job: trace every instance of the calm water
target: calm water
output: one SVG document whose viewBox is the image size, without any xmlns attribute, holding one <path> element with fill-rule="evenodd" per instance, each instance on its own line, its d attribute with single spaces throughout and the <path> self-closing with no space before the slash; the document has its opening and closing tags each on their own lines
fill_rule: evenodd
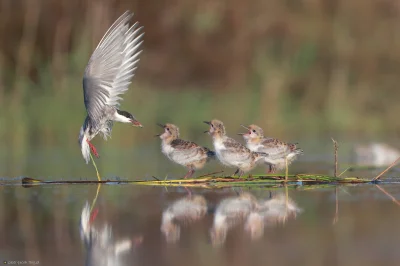
<svg viewBox="0 0 400 266">
<path fill-rule="evenodd" d="M 51 185 L 27 188 L 17 185 L 0 187 L 0 261 L 23 265 L 85 265 L 86 261 L 99 266 L 108 259 L 111 265 L 209 265 L 317 265 L 400 265 L 400 254 L 397 249 L 400 238 L 400 206 L 391 199 L 400 199 L 400 182 L 393 182 L 389 184 L 334 187 L 261 188 L 249 190 L 235 188 L 215 190 L 153 187 L 129 185 L 102 185 L 89 222 L 85 223 L 87 234 L 81 234 L 81 218 L 86 202 L 91 204 L 96 195 L 97 185 Z M 21 180 L 18 176 L 28 176 L 49 180 L 96 179 L 93 167 L 84 163 L 76 146 L 62 148 L 55 147 L 28 150 L 24 153 L 1 151 L 0 156 L 1 181 L 7 179 Z M 103 178 L 146 179 L 184 176 L 185 169 L 169 162 L 159 151 L 159 141 L 155 141 L 151 146 L 119 149 L 110 144 L 101 146 L 101 158 L 97 161 Z M 309 173 L 332 174 L 332 143 L 328 141 L 301 142 L 306 153 L 290 167 L 290 173 Z M 211 162 L 206 168 L 198 172 L 196 176 L 215 171 L 224 170 L 224 174 L 231 174 L 235 169 L 222 168 L 217 162 Z M 345 169 L 344 163 L 348 161 L 348 148 L 342 143 L 339 155 L 341 170 Z M 250 193 L 257 201 L 254 206 L 238 201 L 238 196 Z M 382 170 L 345 173 L 348 176 L 372 177 Z M 299 211 L 296 216 L 290 210 L 294 205 Z M 266 170 L 260 166 L 253 173 L 261 173 Z M 393 178 L 399 175 L 399 170 L 390 173 Z M 275 205 L 271 207 L 275 199 L 285 199 Z M 268 205 L 273 214 L 260 207 Z M 178 216 L 182 216 L 191 216 L 183 221 Z M 225 216 L 221 215 L 223 210 L 221 206 L 225 206 Z M 194 198 L 201 200 L 194 203 Z"/>
<path fill-rule="evenodd" d="M 225 189 L 219 190 L 191 189 L 191 197 L 200 195 L 207 201 L 207 210 L 204 214 L 184 223 L 172 222 L 180 227 L 180 235 L 166 235 L 161 230 L 163 212 L 176 201 L 188 197 L 188 191 L 182 188 L 139 187 L 132 185 L 102 185 L 93 211 L 96 215 L 90 227 L 100 232 L 107 224 L 112 231 L 112 238 L 105 241 L 106 248 L 96 253 L 95 248 L 88 250 L 81 239 L 79 224 L 82 211 L 86 201 L 91 203 L 96 193 L 97 185 L 64 185 L 26 188 L 18 186 L 0 186 L 0 260 L 37 263 L 41 265 L 84 265 L 88 252 L 98 257 L 115 252 L 116 247 L 122 249 L 127 242 L 132 246 L 118 253 L 119 265 L 315 265 L 399 265 L 400 257 L 398 250 L 400 235 L 400 207 L 396 204 L 375 185 L 337 187 L 338 202 L 336 206 L 335 187 L 309 189 L 302 187 L 287 189 L 289 197 L 301 211 L 296 217 L 288 215 L 286 221 L 266 222 L 259 235 L 251 235 L 249 230 L 245 230 L 246 217 L 234 223 L 227 231 L 226 239 L 216 244 L 210 234 L 220 202 L 225 199 L 235 197 L 244 192 L 248 192 L 262 202 L 266 202 L 281 195 L 285 195 L 285 188 L 271 190 L 264 188 L 253 190 Z M 396 198 L 400 198 L 400 185 L 387 185 L 383 184 L 379 186 Z M 233 207 L 235 211 L 241 207 Z"/>
</svg>

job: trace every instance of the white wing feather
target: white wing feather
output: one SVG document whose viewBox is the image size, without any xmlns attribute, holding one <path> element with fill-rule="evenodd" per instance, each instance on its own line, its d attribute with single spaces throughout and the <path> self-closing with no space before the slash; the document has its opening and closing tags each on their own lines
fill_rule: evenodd
<svg viewBox="0 0 400 266">
<path fill-rule="evenodd" d="M 83 81 L 84 99 L 86 108 L 89 116 L 94 122 L 98 122 L 104 114 L 104 107 L 107 105 L 117 108 L 121 99 L 120 95 L 126 92 L 133 76 L 138 62 L 140 53 L 139 48 L 142 42 L 141 39 L 144 33 L 140 33 L 142 28 L 138 26 L 137 22 L 129 28 L 129 21 L 134 15 L 127 10 L 122 16 L 117 19 L 104 36 L 93 53 L 85 70 Z"/>
</svg>

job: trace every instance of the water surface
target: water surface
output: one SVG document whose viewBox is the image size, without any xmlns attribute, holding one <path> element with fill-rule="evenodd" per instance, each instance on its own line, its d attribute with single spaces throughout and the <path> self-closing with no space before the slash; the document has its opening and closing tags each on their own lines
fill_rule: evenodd
<svg viewBox="0 0 400 266">
<path fill-rule="evenodd" d="M 266 225 L 262 236 L 253 238 L 244 228 L 244 222 L 238 222 L 232 229 L 228 230 L 226 240 L 216 246 L 212 239 L 210 233 L 218 204 L 224 199 L 237 196 L 243 192 L 248 192 L 260 200 L 265 200 L 285 192 L 284 187 L 272 190 L 264 188 L 253 190 L 225 189 L 217 190 L 191 189 L 190 194 L 203 196 L 207 202 L 208 210 L 200 219 L 182 224 L 179 239 L 170 242 L 161 230 L 162 214 L 169 206 L 178 200 L 188 196 L 188 191 L 182 188 L 141 187 L 132 185 L 102 185 L 94 210 L 98 213 L 91 225 L 100 230 L 107 224 L 112 230 L 113 243 L 129 239 L 133 246 L 119 257 L 122 265 L 295 265 L 398 265 L 400 258 L 398 247 L 400 236 L 400 207 L 374 185 L 361 185 L 344 187 L 312 188 L 306 189 L 302 187 L 288 190 L 289 196 L 302 211 L 295 217 L 288 217 L 285 222 Z M 42 265 L 84 265 L 88 251 L 81 239 L 79 226 L 82 210 L 86 201 L 91 203 L 96 193 L 97 185 L 63 185 L 26 188 L 18 186 L 2 186 L 0 196 L 0 259 L 7 261 L 27 261 L 38 262 Z M 400 198 L 400 185 L 379 185 L 395 198 Z"/>
</svg>

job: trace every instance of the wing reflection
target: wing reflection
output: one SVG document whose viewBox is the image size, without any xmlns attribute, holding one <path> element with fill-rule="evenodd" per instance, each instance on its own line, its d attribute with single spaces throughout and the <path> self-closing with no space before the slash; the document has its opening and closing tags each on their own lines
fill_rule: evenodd
<svg viewBox="0 0 400 266">
<path fill-rule="evenodd" d="M 204 197 L 199 195 L 190 195 L 176 201 L 172 204 L 163 212 L 162 217 L 161 231 L 164 235 L 168 243 L 173 243 L 177 242 L 180 238 L 180 228 L 182 224 L 189 224 L 203 218 L 207 210 L 207 203 Z"/>
<path fill-rule="evenodd" d="M 100 229 L 94 226 L 93 222 L 97 214 L 97 210 L 91 213 L 89 204 L 87 201 L 81 213 L 80 230 L 81 239 L 84 244 L 87 253 L 86 256 L 86 266 L 120 266 L 124 265 L 121 256 L 131 250 L 134 246 L 142 241 L 141 237 L 132 240 L 127 238 L 125 239 L 115 240 L 113 236 L 111 227 L 106 224 Z"/>
</svg>

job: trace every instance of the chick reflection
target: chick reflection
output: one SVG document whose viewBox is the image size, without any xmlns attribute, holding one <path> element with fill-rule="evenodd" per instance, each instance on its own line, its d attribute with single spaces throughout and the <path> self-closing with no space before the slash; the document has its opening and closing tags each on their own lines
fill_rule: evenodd
<svg viewBox="0 0 400 266">
<path fill-rule="evenodd" d="M 203 218 L 207 211 L 207 203 L 204 197 L 199 195 L 190 195 L 176 201 L 166 209 L 163 213 L 162 218 L 161 231 L 165 236 L 167 243 L 173 243 L 177 242 L 180 238 L 180 226 L 184 224 L 189 224 Z"/>
<path fill-rule="evenodd" d="M 301 211 L 293 200 L 289 198 L 286 198 L 285 194 L 279 194 L 271 199 L 263 201 L 258 202 L 256 208 L 248 215 L 247 220 L 245 224 L 245 231 L 250 234 L 251 239 L 257 239 L 263 236 L 265 226 L 273 226 L 279 223 L 284 224 L 287 220 L 291 218 L 295 218 Z"/>
<path fill-rule="evenodd" d="M 243 193 L 236 197 L 228 198 L 221 201 L 217 207 L 214 216 L 213 226 L 210 231 L 211 239 L 213 245 L 220 245 L 224 243 L 226 239 L 227 233 L 230 229 L 242 222 L 245 221 L 249 214 L 254 211 L 257 205 L 257 201 L 255 197 L 248 193 Z"/>
<path fill-rule="evenodd" d="M 83 242 L 87 252 L 86 259 L 86 266 L 117 266 L 124 265 L 121 259 L 121 255 L 128 252 L 134 245 L 138 244 L 142 241 L 141 237 L 134 239 L 136 240 L 124 239 L 115 241 L 113 237 L 111 228 L 106 223 L 101 230 L 93 226 L 93 222 L 97 214 L 97 211 L 91 214 L 90 207 L 87 201 L 81 213 L 80 228 L 81 239 Z"/>
</svg>

